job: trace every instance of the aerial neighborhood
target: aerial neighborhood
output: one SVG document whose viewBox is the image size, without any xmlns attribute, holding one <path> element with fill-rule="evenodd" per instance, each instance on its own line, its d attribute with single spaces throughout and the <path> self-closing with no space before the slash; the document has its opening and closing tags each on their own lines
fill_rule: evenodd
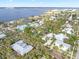
<svg viewBox="0 0 79 59">
<path fill-rule="evenodd" d="M 27 18 L 22 18 L 15 21 L 6 22 L 2 24 L 0 24 L 0 59 L 78 59 L 79 54 L 77 53 L 79 50 L 79 10 L 70 9 L 66 9 L 62 10 L 55 9 L 53 10 L 47 10 L 49 11 L 45 12 L 41 15 L 37 16 L 31 16 Z"/>
</svg>

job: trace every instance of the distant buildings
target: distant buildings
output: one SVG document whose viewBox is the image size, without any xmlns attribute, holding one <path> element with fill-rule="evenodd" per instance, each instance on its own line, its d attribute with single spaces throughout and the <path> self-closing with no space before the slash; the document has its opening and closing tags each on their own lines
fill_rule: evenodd
<svg viewBox="0 0 79 59">
<path fill-rule="evenodd" d="M 43 21 L 39 20 L 36 21 L 31 23 L 31 22 L 23 25 L 19 25 L 15 28 L 18 29 L 20 31 L 25 31 L 23 30 L 27 27 L 38 27 L 42 25 L 43 23 Z"/>
<path fill-rule="evenodd" d="M 11 45 L 11 46 L 13 49 L 14 50 L 19 54 L 23 56 L 24 54 L 29 52 L 34 48 L 30 45 L 28 45 L 21 40 L 17 42 Z"/>
</svg>

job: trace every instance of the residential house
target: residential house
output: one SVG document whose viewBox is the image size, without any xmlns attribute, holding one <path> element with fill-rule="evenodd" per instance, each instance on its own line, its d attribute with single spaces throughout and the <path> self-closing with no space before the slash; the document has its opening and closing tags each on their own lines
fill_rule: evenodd
<svg viewBox="0 0 79 59">
<path fill-rule="evenodd" d="M 24 40 L 19 40 L 21 41 L 18 41 L 10 46 L 14 49 L 12 50 L 14 50 L 19 54 L 23 56 L 24 54 L 29 52 L 34 48 L 30 45 L 27 45 L 27 44 L 22 41 Z"/>
<path fill-rule="evenodd" d="M 55 16 L 51 16 L 49 20 L 56 20 L 56 17 Z"/>
<path fill-rule="evenodd" d="M 50 39 L 48 40 L 47 41 L 44 45 L 44 46 L 48 46 L 52 44 L 53 40 Z"/>
<path fill-rule="evenodd" d="M 29 26 L 26 25 L 19 25 L 15 28 L 21 31 L 24 31 L 25 28 Z"/>
<path fill-rule="evenodd" d="M 61 33 L 57 34 L 55 34 L 54 38 L 55 36 L 55 39 L 59 40 L 64 41 L 64 39 L 68 39 L 69 38 L 65 35 Z"/>
<path fill-rule="evenodd" d="M 63 27 L 62 32 L 64 32 L 68 34 L 74 34 L 74 31 L 72 27 L 69 23 L 67 23 L 63 26 L 64 28 Z"/>
<path fill-rule="evenodd" d="M 63 42 L 64 41 L 58 40 L 57 39 L 54 43 L 55 47 L 56 46 L 63 51 L 66 51 L 71 48 L 71 45 L 68 44 Z"/>
<path fill-rule="evenodd" d="M 46 41 L 47 40 L 52 39 L 54 34 L 53 33 L 49 33 L 47 34 L 44 36 L 43 36 L 42 40 Z"/>
<path fill-rule="evenodd" d="M 61 31 L 66 33 L 69 34 L 74 34 L 74 30 L 71 28 L 65 28 Z"/>
<path fill-rule="evenodd" d="M 65 43 L 64 42 L 65 39 L 69 39 L 67 36 L 61 33 L 57 34 L 54 35 L 56 36 L 54 36 L 56 40 L 53 44 L 53 46 L 52 44 L 50 48 L 52 49 L 52 47 L 57 46 L 60 50 L 65 51 L 67 51 L 71 46 L 69 44 Z"/>
<path fill-rule="evenodd" d="M 37 21 L 30 23 L 28 23 L 30 27 L 38 27 L 42 25 L 43 25 L 44 21 L 43 23 L 43 20 L 37 20 Z"/>
</svg>

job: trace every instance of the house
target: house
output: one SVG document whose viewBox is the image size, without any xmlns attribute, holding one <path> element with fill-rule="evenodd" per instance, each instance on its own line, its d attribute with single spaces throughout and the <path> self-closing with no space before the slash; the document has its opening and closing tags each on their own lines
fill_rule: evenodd
<svg viewBox="0 0 79 59">
<path fill-rule="evenodd" d="M 64 32 L 68 34 L 74 34 L 74 29 L 73 31 L 72 25 L 71 25 L 68 23 L 67 22 L 64 26 L 64 29 L 63 27 L 62 32 Z"/>
<path fill-rule="evenodd" d="M 70 21 L 66 21 L 66 23 L 61 27 L 72 28 L 72 25 L 68 22 Z"/>
<path fill-rule="evenodd" d="M 2 39 L 6 37 L 6 35 L 4 33 L 0 32 L 0 39 Z"/>
<path fill-rule="evenodd" d="M 28 23 L 30 27 L 39 27 L 39 24 L 38 23 L 32 22 L 33 23 Z"/>
<path fill-rule="evenodd" d="M 61 10 L 55 9 L 51 11 L 53 12 L 52 13 L 55 15 L 57 15 L 61 13 Z"/>
<path fill-rule="evenodd" d="M 47 40 L 47 41 L 44 45 L 44 46 L 48 46 L 52 44 L 51 43 L 54 41 L 50 39 L 51 40 Z"/>
<path fill-rule="evenodd" d="M 46 34 L 46 35 L 42 37 L 42 41 L 43 39 L 45 41 L 44 46 L 45 46 L 49 47 L 53 42 L 52 37 L 53 39 L 54 35 L 53 33 L 50 33 Z"/>
<path fill-rule="evenodd" d="M 55 34 L 54 38 L 55 36 L 55 39 L 63 41 L 64 39 L 68 39 L 68 37 L 61 33 L 59 34 Z"/>
<path fill-rule="evenodd" d="M 61 31 L 66 33 L 69 34 L 74 34 L 74 30 L 71 28 L 65 28 Z"/>
<path fill-rule="evenodd" d="M 72 25 L 68 23 L 64 25 L 68 28 L 72 28 Z"/>
<path fill-rule="evenodd" d="M 44 22 L 40 20 L 37 20 L 37 21 L 30 23 L 27 24 L 31 27 L 37 27 L 41 26 Z"/>
<path fill-rule="evenodd" d="M 44 20 L 43 19 L 41 20 L 37 20 L 36 23 L 38 23 L 40 26 L 44 24 Z"/>
<path fill-rule="evenodd" d="M 79 20 L 79 16 L 77 16 L 78 21 Z"/>
<path fill-rule="evenodd" d="M 49 20 L 56 20 L 56 17 L 55 16 L 51 16 Z"/>
<path fill-rule="evenodd" d="M 25 28 L 29 26 L 26 25 L 19 25 L 15 28 L 21 31 L 24 31 Z"/>
<path fill-rule="evenodd" d="M 21 40 L 17 42 L 11 45 L 11 46 L 13 49 L 14 50 L 19 54 L 23 56 L 24 54 L 29 52 L 34 48 L 30 45 L 27 45 L 27 44 L 22 41 L 24 40 Z"/>
<path fill-rule="evenodd" d="M 46 41 L 46 40 L 54 38 L 53 37 L 53 33 L 50 33 L 46 34 L 43 38 L 42 36 L 42 40 Z"/>
<path fill-rule="evenodd" d="M 68 44 L 63 42 L 64 41 L 58 40 L 57 39 L 54 43 L 55 47 L 56 46 L 63 51 L 68 51 L 66 50 L 70 49 L 71 45 Z"/>
</svg>

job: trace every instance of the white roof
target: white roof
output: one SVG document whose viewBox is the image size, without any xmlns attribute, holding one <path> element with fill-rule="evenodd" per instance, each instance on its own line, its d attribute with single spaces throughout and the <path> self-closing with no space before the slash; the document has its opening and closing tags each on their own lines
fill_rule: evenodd
<svg viewBox="0 0 79 59">
<path fill-rule="evenodd" d="M 71 28 L 65 28 L 61 31 L 64 32 L 65 32 L 69 34 L 73 34 L 71 33 L 75 31 Z"/>
<path fill-rule="evenodd" d="M 47 42 L 43 45 L 45 46 L 52 45 L 50 44 L 54 41 L 52 40 L 47 40 Z"/>
<path fill-rule="evenodd" d="M 0 39 L 4 38 L 6 35 L 4 33 L 0 32 Z"/>
<path fill-rule="evenodd" d="M 51 16 L 49 20 L 55 20 L 57 18 L 55 16 Z"/>
<path fill-rule="evenodd" d="M 37 21 L 40 25 L 44 24 L 44 21 L 42 20 L 37 20 Z"/>
<path fill-rule="evenodd" d="M 72 46 L 68 44 L 67 44 L 62 41 L 58 40 L 57 40 L 53 43 L 61 49 L 61 50 L 66 51 Z M 61 46 L 62 46 L 62 47 L 61 48 Z"/>
<path fill-rule="evenodd" d="M 10 21 L 9 23 L 13 24 L 15 21 Z"/>
<path fill-rule="evenodd" d="M 48 39 L 52 39 L 53 37 L 53 33 L 48 33 L 50 34 L 46 34 L 42 39 L 42 40 L 46 40 L 48 37 Z"/>
<path fill-rule="evenodd" d="M 28 26 L 26 25 L 18 25 L 16 28 L 22 31 Z"/>
<path fill-rule="evenodd" d="M 79 16 L 76 18 L 79 19 Z"/>
<path fill-rule="evenodd" d="M 72 25 L 68 23 L 68 21 L 66 21 L 66 23 L 63 25 L 61 26 L 67 28 L 72 28 Z"/>
<path fill-rule="evenodd" d="M 67 26 L 65 27 L 69 27 L 69 28 L 73 26 L 69 24 L 69 23 L 65 25 Z"/>
<path fill-rule="evenodd" d="M 21 40 L 17 42 L 10 46 L 14 49 L 12 50 L 15 50 L 18 54 L 25 55 L 23 54 L 27 53 L 33 49 L 34 48 L 30 45 L 28 45 Z"/>
<path fill-rule="evenodd" d="M 55 34 L 55 39 L 60 40 L 64 41 L 62 40 L 67 39 L 68 39 L 68 37 L 61 33 L 59 34 Z"/>
<path fill-rule="evenodd" d="M 77 9 L 73 9 L 72 11 L 77 11 Z"/>
<path fill-rule="evenodd" d="M 41 26 L 44 22 L 39 20 L 31 23 L 28 23 L 30 27 L 37 27 Z"/>
<path fill-rule="evenodd" d="M 39 24 L 38 23 L 32 22 L 33 23 L 28 23 L 30 27 L 39 27 Z"/>
</svg>

